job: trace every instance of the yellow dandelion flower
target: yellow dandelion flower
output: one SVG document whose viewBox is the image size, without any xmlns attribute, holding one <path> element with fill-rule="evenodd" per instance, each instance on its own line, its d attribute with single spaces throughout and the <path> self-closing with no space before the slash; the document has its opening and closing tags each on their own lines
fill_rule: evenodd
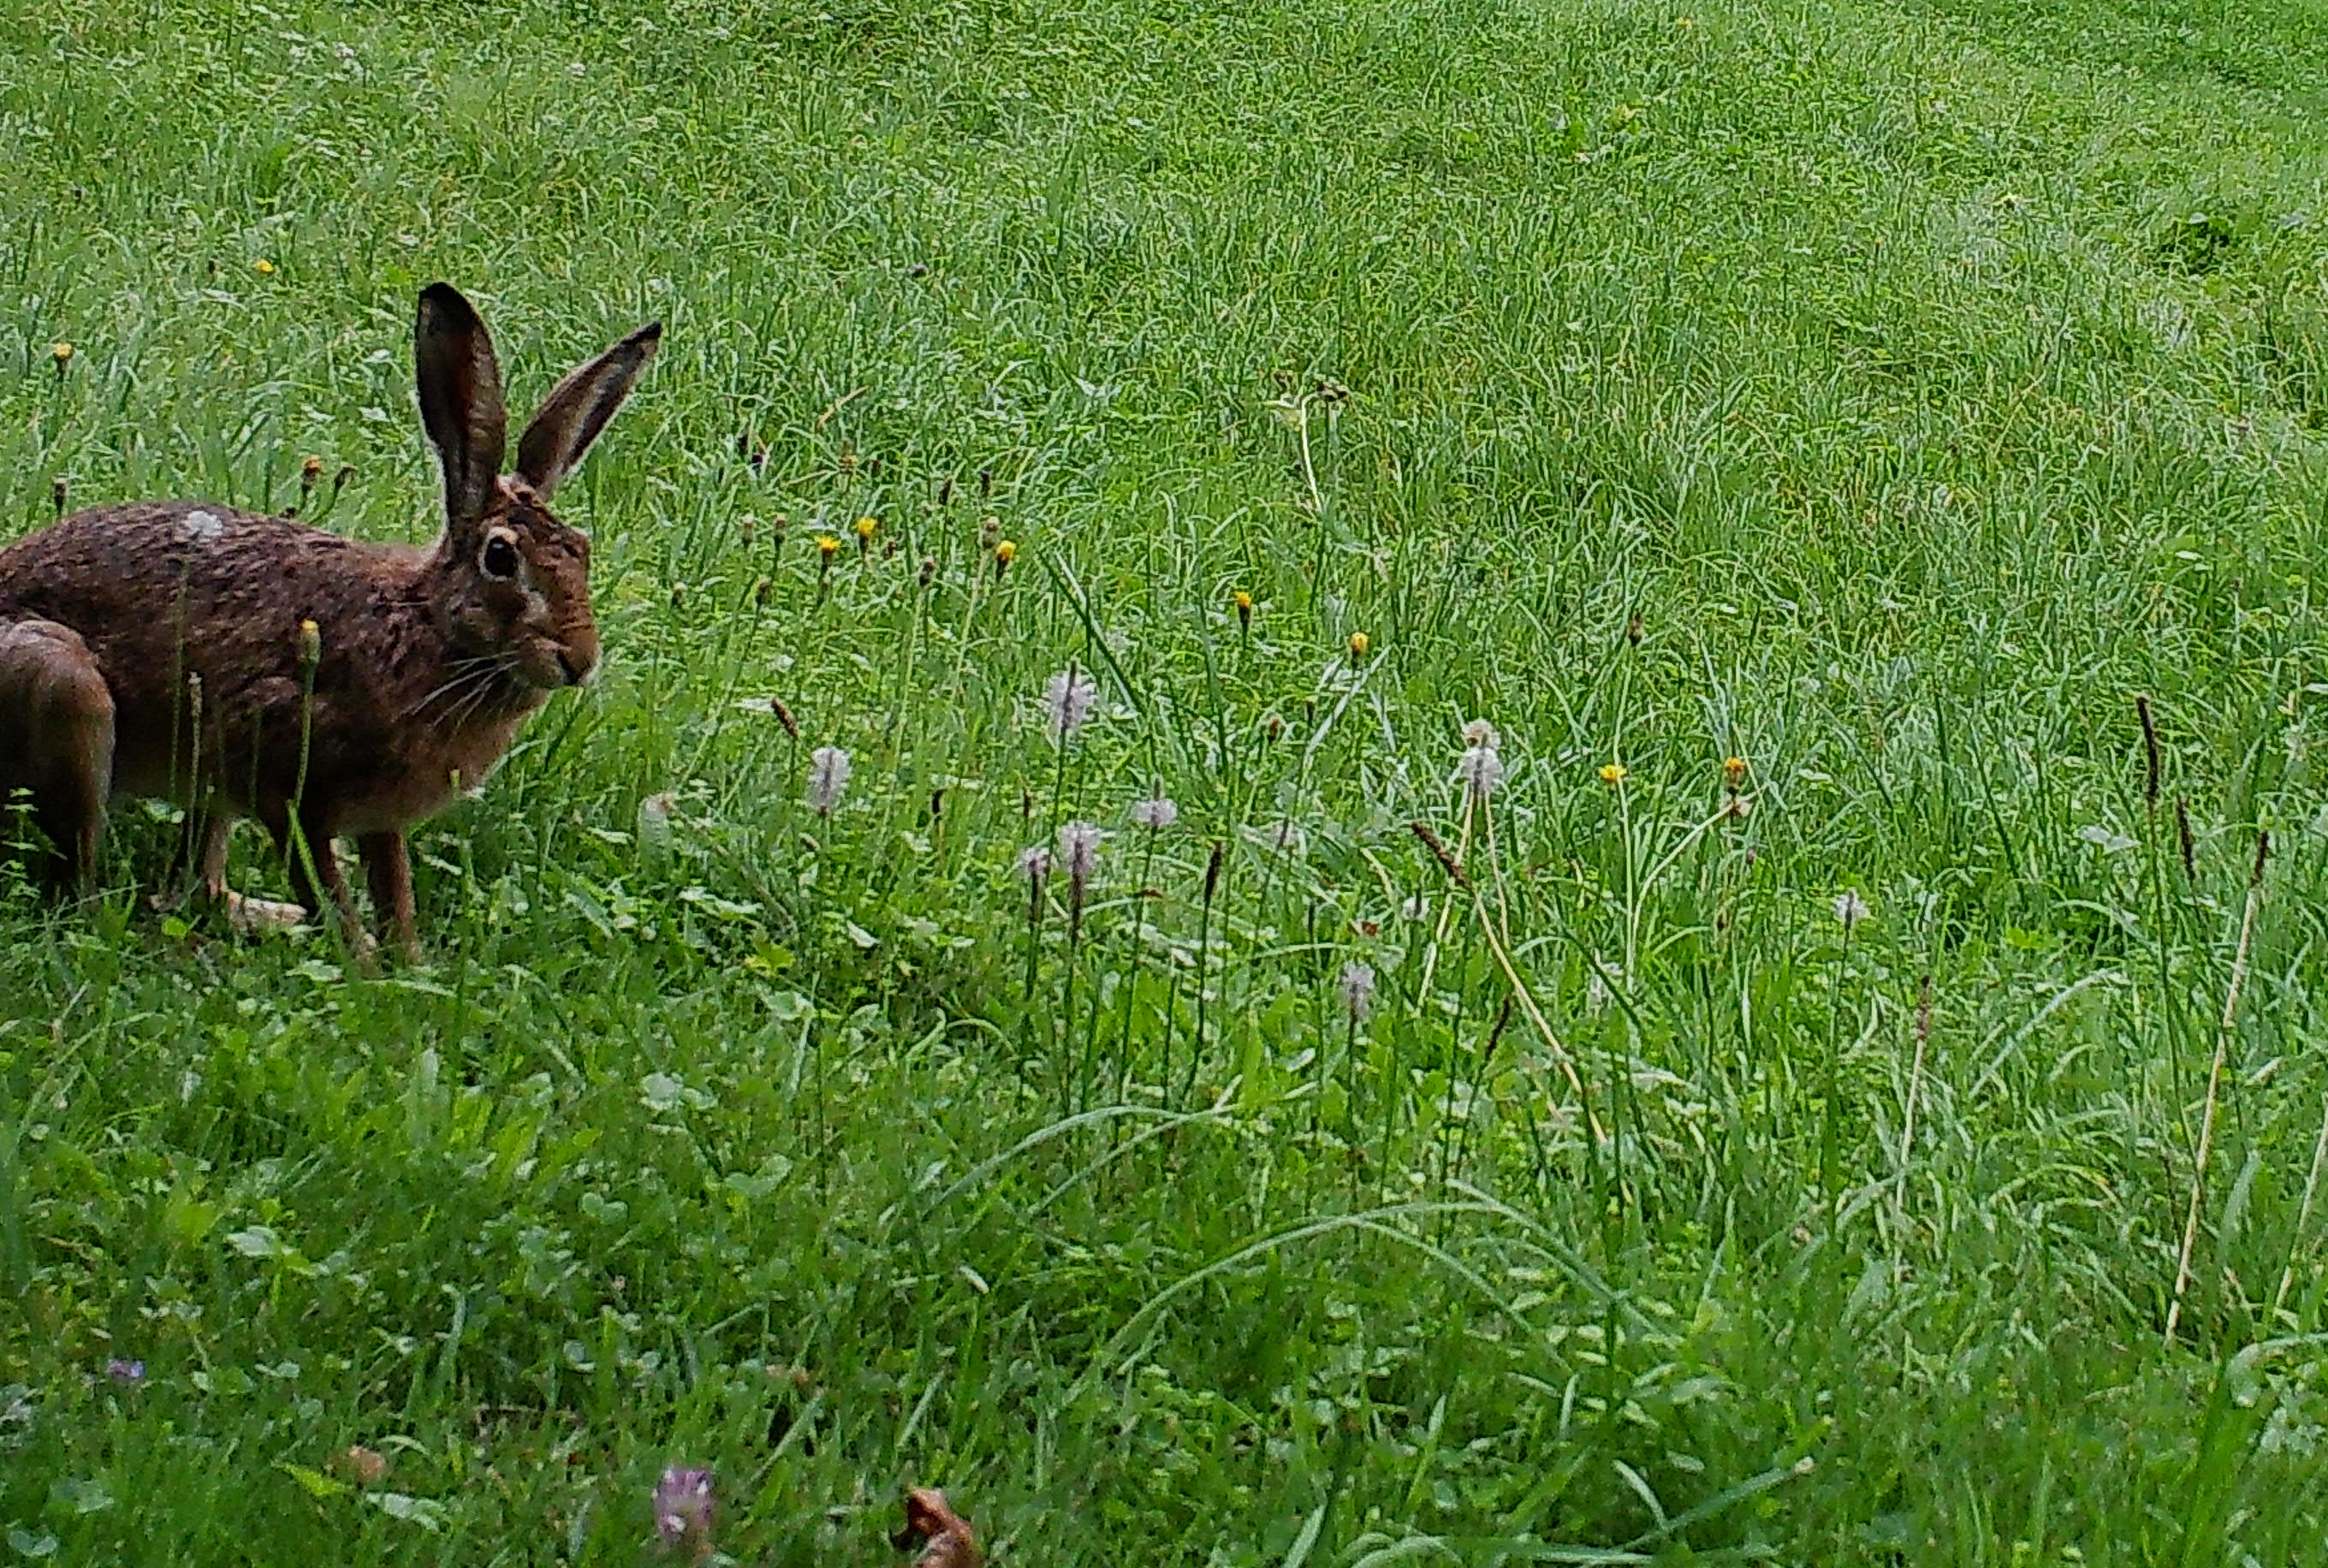
<svg viewBox="0 0 2328 1568">
<path fill-rule="evenodd" d="M 1598 775 L 1603 784 L 1612 787 L 1620 784 L 1628 775 L 1628 770 L 1622 765 L 1611 762 L 1598 768 Z"/>
<path fill-rule="evenodd" d="M 1747 765 L 1744 758 L 1732 755 L 1724 759 L 1722 768 L 1725 788 L 1733 793 L 1742 787 L 1747 773 Z"/>
<path fill-rule="evenodd" d="M 312 670 L 320 661 L 321 652 L 320 627 L 314 618 L 305 618 L 299 623 L 297 643 L 298 659 L 302 670 Z"/>
<path fill-rule="evenodd" d="M 834 557 L 840 547 L 840 541 L 838 537 L 828 533 L 820 533 L 815 538 L 815 544 L 822 559 L 828 563 Z"/>
<path fill-rule="evenodd" d="M 277 269 L 276 265 L 269 259 L 262 258 L 254 261 L 253 268 L 260 276 L 272 276 Z"/>
<path fill-rule="evenodd" d="M 1003 539 L 995 543 L 993 553 L 998 568 L 1008 568 L 1015 559 L 1018 548 L 1013 540 Z"/>
<path fill-rule="evenodd" d="M 1353 632 L 1348 638 L 1348 649 L 1353 660 L 1363 660 L 1367 656 L 1370 646 L 1370 637 L 1364 632 Z"/>
<path fill-rule="evenodd" d="M 73 358 L 75 351 L 73 346 L 70 342 L 59 341 L 52 344 L 52 358 L 60 370 Z"/>
<path fill-rule="evenodd" d="M 878 530 L 878 520 L 870 516 L 863 516 L 857 520 L 854 525 L 854 531 L 861 546 L 868 544 Z"/>
<path fill-rule="evenodd" d="M 1233 604 L 1242 628 L 1249 629 L 1253 609 L 1253 599 L 1249 592 L 1239 590 L 1233 595 Z"/>
</svg>

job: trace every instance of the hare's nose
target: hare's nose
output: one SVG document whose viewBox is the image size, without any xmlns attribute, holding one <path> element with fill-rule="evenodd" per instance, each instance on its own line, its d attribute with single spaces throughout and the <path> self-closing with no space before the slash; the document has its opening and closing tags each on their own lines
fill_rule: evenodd
<svg viewBox="0 0 2328 1568">
<path fill-rule="evenodd" d="M 577 658 L 561 649 L 558 654 L 558 662 L 569 685 L 579 686 L 588 684 L 596 675 L 597 665 L 596 660 L 586 655 L 583 662 L 577 662 Z"/>
</svg>

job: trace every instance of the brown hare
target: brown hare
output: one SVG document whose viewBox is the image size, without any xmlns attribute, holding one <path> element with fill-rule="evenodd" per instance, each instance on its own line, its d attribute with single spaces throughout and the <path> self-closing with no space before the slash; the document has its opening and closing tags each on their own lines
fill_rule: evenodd
<svg viewBox="0 0 2328 1568">
<path fill-rule="evenodd" d="M 477 313 L 456 290 L 440 282 L 420 293 L 416 330 L 418 405 L 445 475 L 446 530 L 428 549 L 357 542 L 287 519 L 180 500 L 84 510 L 0 549 L 0 810 L 29 795 L 32 820 L 50 842 L 48 875 L 66 888 L 89 885 L 109 799 L 159 796 L 184 807 L 202 888 L 244 925 L 334 913 L 352 944 L 368 948 L 333 848 L 335 833 L 354 838 L 388 944 L 409 960 L 419 951 L 405 831 L 488 776 L 522 721 L 558 688 L 589 681 L 600 662 L 587 582 L 589 540 L 551 513 L 549 501 L 623 400 L 659 344 L 661 324 L 648 324 L 565 377 L 519 438 L 513 475 L 502 474 L 506 417 L 493 346 Z M 258 818 L 286 855 L 298 906 L 238 899 L 224 886 L 229 831 L 241 816 Z"/>
</svg>

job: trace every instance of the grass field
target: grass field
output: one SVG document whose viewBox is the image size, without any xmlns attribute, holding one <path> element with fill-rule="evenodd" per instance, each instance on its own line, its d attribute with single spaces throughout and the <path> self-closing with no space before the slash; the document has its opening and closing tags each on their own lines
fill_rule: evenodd
<svg viewBox="0 0 2328 1568">
<path fill-rule="evenodd" d="M 483 305 L 517 402 L 640 320 L 667 318 L 666 351 L 560 505 L 594 535 L 606 680 L 546 709 L 500 775 L 418 839 L 427 967 L 370 974 L 326 935 L 245 943 L 146 910 L 168 824 L 119 812 L 100 906 L 63 912 L 0 887 L 0 1562 L 633 1563 L 652 1553 L 651 1488 L 667 1464 L 714 1467 L 720 1549 L 740 1563 L 885 1564 L 904 1485 L 943 1485 L 1002 1563 L 1335 1566 L 1411 1563 L 2297 1563 L 2328 1535 L 2328 1069 L 2327 157 L 2315 5 L 1810 0 L 1250 0 L 427 3 L 57 0 L 0 18 L 0 535 L 78 504 L 167 493 L 280 508 L 310 454 L 352 476 L 304 499 L 335 530 L 425 539 L 438 502 L 408 388 L 414 291 L 445 277 Z M 1089 879 L 1021 868 L 1073 822 L 1107 829 Z M 1089 722 L 1056 736 L 1045 690 L 1064 673 L 1097 687 Z M 1492 792 L 1457 778 L 1471 720 L 1498 732 Z M 820 746 L 854 765 L 829 813 L 806 794 Z M 248 833 L 237 881 L 284 885 Z"/>
</svg>

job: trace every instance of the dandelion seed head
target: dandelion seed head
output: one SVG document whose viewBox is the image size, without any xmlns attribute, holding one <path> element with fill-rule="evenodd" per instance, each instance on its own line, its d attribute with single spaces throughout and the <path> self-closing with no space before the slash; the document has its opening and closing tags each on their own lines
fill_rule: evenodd
<svg viewBox="0 0 2328 1568">
<path fill-rule="evenodd" d="M 1462 728 L 1461 735 L 1466 746 L 1473 747 L 1483 746 L 1492 749 L 1500 745 L 1498 733 L 1492 723 L 1483 718 L 1476 718 L 1467 722 Z"/>
<path fill-rule="evenodd" d="M 1099 690 L 1095 681 L 1072 669 L 1053 675 L 1047 684 L 1045 693 L 1049 726 L 1054 735 L 1062 740 L 1073 738 L 1090 718 L 1098 702 Z"/>
<path fill-rule="evenodd" d="M 851 761 L 846 750 L 827 745 L 817 748 L 811 755 L 812 765 L 807 787 L 807 802 L 819 815 L 829 815 L 838 803 L 853 770 Z"/>
<path fill-rule="evenodd" d="M 1347 1015 L 1353 1025 L 1363 1022 L 1370 1011 L 1376 986 L 1376 977 L 1373 969 L 1363 962 L 1352 961 L 1341 972 L 1340 985 Z"/>
<path fill-rule="evenodd" d="M 1847 935 L 1861 920 L 1871 915 L 1871 909 L 1855 889 L 1849 889 L 1835 897 L 1832 906 L 1836 918 Z"/>
<path fill-rule="evenodd" d="M 1497 751 L 1491 744 L 1474 744 L 1461 755 L 1454 780 L 1464 784 L 1473 797 L 1483 801 L 1488 798 L 1502 782 L 1505 771 Z"/>
<path fill-rule="evenodd" d="M 1087 887 L 1094 875 L 1098 852 L 1104 835 L 1097 825 L 1084 822 L 1072 822 L 1060 828 L 1057 838 L 1058 856 L 1071 882 L 1078 892 Z"/>
<path fill-rule="evenodd" d="M 1037 887 L 1049 874 L 1051 868 L 1051 854 L 1047 847 L 1037 845 L 1023 850 L 1018 857 L 1017 867 L 1018 873 Z"/>
<path fill-rule="evenodd" d="M 1134 825 L 1154 831 L 1159 831 L 1173 826 L 1178 819 L 1179 812 L 1176 803 L 1161 794 L 1136 802 L 1130 808 L 1129 816 Z"/>
</svg>

